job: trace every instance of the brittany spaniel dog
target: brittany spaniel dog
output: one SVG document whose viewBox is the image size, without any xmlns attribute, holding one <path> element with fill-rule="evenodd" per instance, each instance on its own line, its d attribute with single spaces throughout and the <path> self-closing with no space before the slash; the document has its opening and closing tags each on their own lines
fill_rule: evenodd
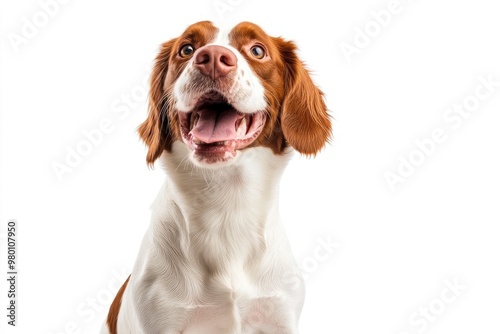
<svg viewBox="0 0 500 334">
<path fill-rule="evenodd" d="M 147 164 L 152 165 L 158 158 L 166 171 L 166 180 L 153 205 L 151 224 L 143 240 L 133 271 L 116 296 L 101 332 L 107 334 L 198 334 L 247 333 L 298 334 L 298 323 L 304 297 L 304 285 L 300 270 L 292 255 L 279 215 L 279 181 L 294 149 L 302 154 L 313 156 L 324 147 L 330 136 L 331 124 L 322 93 L 315 85 L 297 54 L 295 44 L 278 37 L 268 36 L 258 25 L 244 22 L 225 32 L 206 20 L 189 26 L 181 36 L 162 44 L 151 75 L 148 118 L 139 128 L 140 136 L 147 146 Z"/>
</svg>

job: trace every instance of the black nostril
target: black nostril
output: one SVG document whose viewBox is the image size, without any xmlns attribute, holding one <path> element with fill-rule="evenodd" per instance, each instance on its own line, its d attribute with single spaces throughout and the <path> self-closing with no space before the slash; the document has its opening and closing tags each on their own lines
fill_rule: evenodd
<svg viewBox="0 0 500 334">
<path fill-rule="evenodd" d="M 220 58 L 220 62 L 228 66 L 232 66 L 233 65 L 231 61 L 225 56 L 221 56 Z"/>
<path fill-rule="evenodd" d="M 206 64 L 210 62 L 210 57 L 207 53 L 203 53 L 205 54 L 200 55 L 200 58 L 198 58 L 196 63 L 199 64 Z"/>
</svg>

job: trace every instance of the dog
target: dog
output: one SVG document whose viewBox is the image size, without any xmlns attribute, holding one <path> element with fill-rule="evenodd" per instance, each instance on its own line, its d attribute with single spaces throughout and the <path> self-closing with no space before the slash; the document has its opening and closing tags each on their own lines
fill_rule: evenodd
<svg viewBox="0 0 500 334">
<path fill-rule="evenodd" d="M 329 142 L 331 135 L 331 122 L 322 92 L 313 82 L 308 71 L 298 56 L 296 44 L 279 37 L 270 37 L 256 24 L 243 22 L 228 30 L 221 30 L 208 20 L 188 26 L 182 35 L 162 44 L 151 74 L 148 116 L 138 131 L 148 150 L 146 159 L 150 167 L 159 159 L 166 172 L 166 180 L 153 204 L 151 224 L 144 238 L 132 273 L 116 295 L 102 329 L 101 334 L 194 334 L 249 333 L 296 334 L 304 297 L 304 284 L 299 267 L 294 259 L 279 216 L 278 201 L 280 178 L 294 151 L 313 157 Z"/>
</svg>

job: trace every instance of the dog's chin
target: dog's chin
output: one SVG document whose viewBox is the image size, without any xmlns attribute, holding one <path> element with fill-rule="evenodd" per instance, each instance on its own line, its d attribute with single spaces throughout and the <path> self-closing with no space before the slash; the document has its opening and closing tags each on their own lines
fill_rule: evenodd
<svg viewBox="0 0 500 334">
<path fill-rule="evenodd" d="M 229 166 L 235 163 L 241 156 L 245 152 L 238 150 L 234 153 L 214 154 L 208 154 L 200 153 L 196 151 L 190 150 L 189 159 L 195 166 L 203 168 L 212 169 L 217 169 Z"/>
<path fill-rule="evenodd" d="M 198 166 L 212 168 L 227 166 L 235 162 L 247 147 L 251 145 L 258 137 L 262 131 L 266 120 L 265 111 L 258 111 L 251 113 L 242 113 L 226 102 L 223 97 L 216 93 L 210 93 L 200 99 L 191 112 L 178 112 L 182 140 L 187 146 L 190 152 L 191 161 Z"/>
</svg>

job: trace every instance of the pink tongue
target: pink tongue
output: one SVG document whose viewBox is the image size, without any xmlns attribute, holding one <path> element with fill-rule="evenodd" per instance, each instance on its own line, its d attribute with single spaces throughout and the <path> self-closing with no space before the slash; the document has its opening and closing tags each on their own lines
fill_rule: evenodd
<svg viewBox="0 0 500 334">
<path fill-rule="evenodd" d="M 229 109 L 222 111 L 216 111 L 208 109 L 197 111 L 199 119 L 195 127 L 191 130 L 191 134 L 197 139 L 207 143 L 211 143 L 216 142 L 236 139 L 236 122 L 245 116 L 239 114 L 233 109 Z"/>
</svg>

